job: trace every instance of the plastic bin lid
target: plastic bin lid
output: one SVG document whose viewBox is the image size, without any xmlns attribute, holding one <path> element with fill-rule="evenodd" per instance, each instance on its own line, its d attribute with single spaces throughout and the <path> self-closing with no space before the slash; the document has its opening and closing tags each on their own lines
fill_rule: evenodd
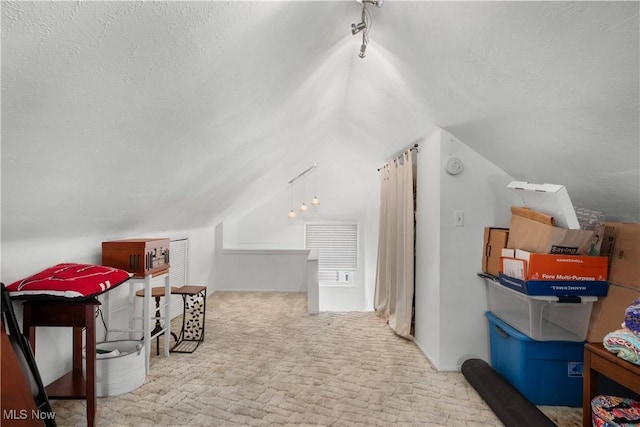
<svg viewBox="0 0 640 427">
<path fill-rule="evenodd" d="M 485 277 L 485 281 L 488 286 L 491 286 L 511 295 L 521 300 L 535 300 L 550 303 L 555 303 L 576 304 L 597 302 L 598 297 L 589 295 L 586 296 L 582 295 L 574 295 L 570 296 L 560 295 L 531 295 L 517 291 L 502 284 L 493 277 L 489 278 Z"/>
<path fill-rule="evenodd" d="M 528 341 L 535 342 L 535 340 L 521 332 L 517 330 L 510 325 L 505 322 L 493 313 L 488 310 L 485 314 L 489 321 L 490 325 L 496 325 L 504 331 L 510 336 L 520 341 Z"/>
<path fill-rule="evenodd" d="M 553 216 L 555 221 L 556 226 L 569 229 L 580 229 L 580 225 L 572 203 L 566 189 L 563 185 L 549 184 L 537 184 L 521 181 L 513 181 L 506 186 L 514 193 L 514 205 L 519 206 L 525 206 L 531 209 Z"/>
</svg>

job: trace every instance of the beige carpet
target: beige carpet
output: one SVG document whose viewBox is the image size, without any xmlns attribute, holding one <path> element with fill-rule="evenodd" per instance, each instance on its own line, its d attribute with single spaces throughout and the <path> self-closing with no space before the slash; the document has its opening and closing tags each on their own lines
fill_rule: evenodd
<svg viewBox="0 0 640 427">
<path fill-rule="evenodd" d="M 395 336 L 383 321 L 372 313 L 321 313 L 313 316 L 306 313 L 306 293 L 252 293 L 218 292 L 208 298 L 205 342 L 192 354 L 172 353 L 170 357 L 156 356 L 153 345 L 150 371 L 143 386 L 125 395 L 98 398 L 97 426 L 259 426 L 268 425 L 369 426 L 410 425 L 421 426 L 498 426 L 503 425 L 459 372 L 436 372 L 414 343 Z M 57 400 L 52 402 L 59 426 L 86 426 L 85 401 Z M 543 411 L 560 426 L 581 426 L 581 409 L 544 407 Z"/>
</svg>

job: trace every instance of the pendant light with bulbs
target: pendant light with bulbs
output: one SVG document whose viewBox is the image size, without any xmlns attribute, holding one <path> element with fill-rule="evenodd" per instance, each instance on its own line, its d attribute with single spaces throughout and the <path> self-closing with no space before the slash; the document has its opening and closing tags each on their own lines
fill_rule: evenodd
<svg viewBox="0 0 640 427">
<path fill-rule="evenodd" d="M 294 189 L 296 182 L 302 180 L 302 200 L 298 210 L 302 213 L 306 213 L 309 209 L 309 207 L 306 202 L 306 175 L 316 170 L 318 164 L 314 164 L 291 180 L 288 182 L 291 188 L 291 192 L 290 201 L 291 209 L 287 216 L 290 219 L 295 219 L 297 216 L 293 208 Z M 314 183 L 314 196 L 310 203 L 313 206 L 320 206 L 320 201 L 317 195 L 317 178 L 315 178 Z"/>
</svg>

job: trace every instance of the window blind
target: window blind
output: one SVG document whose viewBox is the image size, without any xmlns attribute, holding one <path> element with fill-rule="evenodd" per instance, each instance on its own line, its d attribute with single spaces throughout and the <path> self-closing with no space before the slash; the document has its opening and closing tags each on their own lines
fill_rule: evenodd
<svg viewBox="0 0 640 427">
<path fill-rule="evenodd" d="M 346 224 L 306 224 L 306 231 L 305 244 L 307 249 L 318 249 L 318 280 L 333 281 L 341 281 L 340 276 L 340 272 L 353 272 L 357 270 L 358 238 L 358 228 L 356 223 L 350 223 Z"/>
</svg>

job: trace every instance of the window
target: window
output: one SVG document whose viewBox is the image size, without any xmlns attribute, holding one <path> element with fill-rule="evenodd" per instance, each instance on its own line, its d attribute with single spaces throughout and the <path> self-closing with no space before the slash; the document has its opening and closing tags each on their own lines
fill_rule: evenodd
<svg viewBox="0 0 640 427">
<path fill-rule="evenodd" d="M 318 249 L 318 279 L 322 281 L 353 282 L 353 273 L 357 270 L 358 238 L 358 227 L 356 223 L 334 223 L 318 224 L 308 223 L 306 227 L 305 245 L 307 249 Z"/>
</svg>

